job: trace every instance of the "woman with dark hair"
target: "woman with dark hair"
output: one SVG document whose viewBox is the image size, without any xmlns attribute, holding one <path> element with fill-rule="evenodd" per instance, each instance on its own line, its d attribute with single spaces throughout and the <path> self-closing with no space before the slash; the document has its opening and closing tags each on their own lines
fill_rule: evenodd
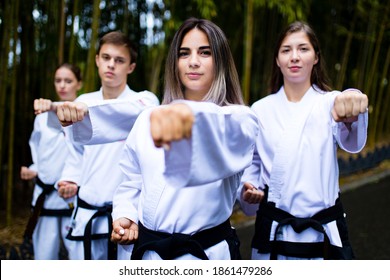
<svg viewBox="0 0 390 280">
<path fill-rule="evenodd" d="M 156 108 L 144 110 L 137 119 L 126 141 L 125 151 L 120 164 L 125 177 L 124 182 L 118 186 L 114 198 L 112 240 L 122 244 L 127 244 L 136 241 L 131 259 L 240 259 L 238 240 L 229 222 L 243 170 L 251 163 L 258 127 L 256 118 L 249 108 L 243 104 L 238 76 L 226 37 L 220 28 L 208 20 L 191 18 L 185 21 L 174 36 L 166 62 L 164 104 Z"/>
<path fill-rule="evenodd" d="M 72 148 L 67 142 L 67 137 L 53 109 L 57 103 L 43 98 L 34 100 L 34 108 L 37 115 L 34 122 L 34 127 L 29 141 L 33 162 L 33 164 L 28 167 L 22 165 L 20 173 L 23 180 L 28 180 L 35 179 L 35 184 L 32 203 L 32 215 L 27 226 L 25 233 L 25 238 L 32 238 L 34 253 L 34 258 L 38 260 L 55 260 L 60 258 L 60 250 L 62 241 L 65 245 L 67 250 L 68 248 L 65 238 L 69 228 L 70 218 L 73 210 L 64 199 L 60 197 L 54 185 L 59 178 L 65 165 L 65 160 L 71 152 Z M 82 85 L 81 72 L 79 67 L 68 63 L 64 63 L 57 68 L 54 75 L 54 85 L 59 101 L 72 101 L 76 99 L 78 90 L 80 90 Z"/>
<path fill-rule="evenodd" d="M 281 69 L 278 65 L 277 59 L 279 54 L 280 48 L 282 44 L 285 37 L 290 34 L 301 31 L 305 32 L 308 39 L 317 58 L 317 62 L 313 66 L 312 71 L 310 77 L 310 83 L 317 86 L 320 89 L 324 91 L 331 91 L 331 88 L 325 68 L 325 62 L 322 58 L 319 41 L 316 35 L 311 27 L 303 22 L 298 21 L 293 23 L 280 35 L 275 47 L 274 52 L 274 58 L 272 67 L 270 87 L 270 92 L 274 93 L 278 92 L 280 88 L 284 85 L 284 76 Z"/>
<path fill-rule="evenodd" d="M 259 120 L 260 130 L 252 164 L 244 173 L 238 198 L 246 215 L 257 215 L 254 236 L 252 242 L 252 259 L 353 259 L 354 255 L 348 237 L 346 221 L 340 198 L 338 176 L 337 147 L 354 154 L 360 152 L 366 143 L 368 118 L 367 108 L 368 100 L 366 95 L 355 89 L 350 89 L 343 91 L 330 91 L 317 38 L 310 26 L 300 21 L 291 24 L 281 34 L 275 48 L 270 89 L 272 94 L 254 103 L 252 107 Z"/>
</svg>

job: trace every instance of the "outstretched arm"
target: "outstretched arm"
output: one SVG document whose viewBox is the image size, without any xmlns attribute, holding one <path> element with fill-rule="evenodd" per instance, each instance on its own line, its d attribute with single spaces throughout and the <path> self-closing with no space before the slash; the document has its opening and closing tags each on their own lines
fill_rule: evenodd
<svg viewBox="0 0 390 280">
<path fill-rule="evenodd" d="M 240 172 L 250 164 L 258 130 L 257 118 L 249 107 L 238 105 L 222 107 L 210 102 L 198 102 L 181 100 L 153 110 L 150 117 L 151 131 L 153 140 L 156 146 L 170 145 L 170 150 L 165 152 L 165 169 L 164 174 L 165 178 L 171 185 L 179 187 L 192 185 L 200 185 L 231 176 Z M 154 113 L 160 115 L 157 121 L 155 118 Z M 194 160 L 203 164 L 193 164 Z"/>
<path fill-rule="evenodd" d="M 349 89 L 335 96 L 332 111 L 332 115 L 335 122 L 339 124 L 334 132 L 338 145 L 344 150 L 348 152 L 355 153 L 360 152 L 363 148 L 366 142 L 367 138 L 368 114 L 368 99 L 366 95 L 355 89 Z"/>
<path fill-rule="evenodd" d="M 52 111 L 56 111 L 58 103 L 56 102 L 52 102 L 51 100 L 42 98 L 40 98 L 34 100 L 34 113 L 37 115 L 45 112 Z"/>
<path fill-rule="evenodd" d="M 100 144 L 109 143 L 126 139 L 140 113 L 145 109 L 149 107 L 153 107 L 159 104 L 157 97 L 152 93 L 145 91 L 133 95 L 128 99 L 90 100 L 85 98 L 79 100 L 85 103 L 73 104 L 76 108 L 71 108 L 69 104 L 65 105 L 69 111 L 62 111 L 58 116 L 63 125 L 67 125 L 72 124 L 73 136 L 74 141 L 84 144 Z"/>
<path fill-rule="evenodd" d="M 193 122 L 194 124 L 194 115 L 190 107 L 185 104 L 178 103 L 165 106 L 161 106 L 153 110 L 150 115 L 151 133 L 154 143 L 156 147 L 163 147 L 168 150 L 172 141 L 178 141 L 187 138 L 187 139 L 191 137 Z"/>
<path fill-rule="evenodd" d="M 366 112 L 368 107 L 368 99 L 367 95 L 361 93 L 359 90 L 349 89 L 340 94 L 335 97 L 334 105 L 332 111 L 332 116 L 336 122 L 343 122 L 348 127 L 349 131 L 352 123 L 358 120 L 358 115 Z"/>
<path fill-rule="evenodd" d="M 57 109 L 57 116 L 62 126 L 65 127 L 77 122 L 82 121 L 84 118 L 88 113 L 88 105 L 82 102 L 70 102 L 68 101 L 61 104 L 58 104 Z"/>
</svg>

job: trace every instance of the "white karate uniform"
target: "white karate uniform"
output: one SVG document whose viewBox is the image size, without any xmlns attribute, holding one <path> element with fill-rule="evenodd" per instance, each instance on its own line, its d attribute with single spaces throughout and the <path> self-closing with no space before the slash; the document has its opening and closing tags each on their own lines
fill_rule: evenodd
<svg viewBox="0 0 390 280">
<path fill-rule="evenodd" d="M 269 186 L 268 201 L 274 201 L 277 207 L 297 217 L 309 217 L 321 210 L 334 205 L 336 200 L 339 196 L 339 172 L 337 158 L 337 146 L 350 153 L 356 153 L 362 150 L 366 142 L 367 135 L 368 113 L 360 114 L 357 122 L 353 122 L 351 133 L 342 122 L 336 123 L 331 114 L 335 97 L 341 92 L 335 91 L 326 93 L 312 87 L 307 91 L 300 102 L 288 102 L 283 86 L 276 94 L 272 94 L 254 103 L 252 107 L 259 120 L 260 131 L 252 164 L 244 173 L 241 182 L 249 182 L 262 190 L 265 185 Z M 283 226 L 276 239 L 294 242 L 322 242 L 324 235 L 310 228 L 298 234 L 289 226 Z M 341 247 L 341 242 L 335 220 L 324 226 L 332 244 Z M 240 194 L 239 199 L 246 215 L 255 215 L 259 205 L 244 203 Z M 256 250 L 252 250 L 252 259 L 269 259 L 269 254 L 259 254 Z M 274 234 L 277 222 L 272 223 L 270 240 L 274 240 Z M 238 192 L 242 194 L 242 189 Z"/>
<path fill-rule="evenodd" d="M 149 229 L 163 232 L 191 234 L 216 226 L 226 221 L 231 216 L 243 170 L 251 163 L 258 127 L 256 116 L 251 111 L 249 107 L 237 105 L 221 107 L 209 102 L 196 102 L 180 100 L 190 106 L 195 116 L 191 139 L 172 142 L 169 151 L 155 147 L 151 137 L 150 128 L 150 110 L 145 110 L 138 118 L 126 141 L 125 150 L 120 163 L 125 179 L 116 190 L 113 202 L 114 206 L 112 215 L 114 220 L 121 217 L 126 217 L 137 223 L 140 222 Z M 208 259 L 230 259 L 230 254 L 227 242 L 223 241 L 205 250 Z M 142 259 L 162 259 L 155 251 L 146 251 Z M 198 259 L 187 253 L 178 259 Z"/>
<path fill-rule="evenodd" d="M 34 128 L 29 141 L 33 163 L 29 168 L 37 172 L 39 177 L 42 182 L 48 185 L 54 185 L 59 178 L 65 163 L 65 159 L 69 156 L 72 148 L 67 142 L 65 133 L 55 113 L 50 111 L 36 116 L 34 123 Z M 65 238 L 68 228 L 70 217 L 60 216 L 40 216 L 33 233 L 34 258 L 37 260 L 54 260 L 59 259 L 59 255 L 61 239 L 63 240 L 66 248 L 68 248 Z M 43 208 L 49 210 L 70 210 L 68 203 L 58 195 L 58 191 L 54 190 L 46 196 Z M 36 184 L 33 192 L 32 205 L 35 206 L 37 199 L 44 189 Z"/>
<path fill-rule="evenodd" d="M 100 207 L 112 204 L 113 194 L 116 188 L 123 180 L 123 175 L 119 167 L 119 161 L 123 152 L 124 140 L 104 144 L 88 145 L 81 145 L 75 144 L 79 153 L 78 158 L 72 158 L 68 160 L 61 179 L 62 180 L 77 182 L 80 187 L 78 197 L 91 205 Z M 120 100 L 137 104 L 132 107 L 128 107 L 132 116 L 126 125 L 130 127 L 140 112 L 149 106 L 154 106 L 158 105 L 158 99 L 153 93 L 147 92 L 138 93 L 131 90 L 127 85 L 125 89 L 115 100 L 103 100 L 102 90 L 88 94 L 84 94 L 77 98 L 76 101 L 84 102 L 91 106 L 87 117 L 83 124 L 75 124 L 71 131 L 75 131 L 86 123 L 88 123 L 95 118 L 95 109 L 100 110 L 103 103 L 109 103 L 110 106 L 105 107 L 103 116 L 109 120 L 112 125 L 103 127 L 98 131 L 103 135 L 108 135 L 113 133 L 118 125 L 115 116 L 108 112 L 107 108 L 115 108 Z M 107 242 L 111 234 L 108 230 L 108 220 L 106 216 L 95 218 L 92 223 L 92 234 L 108 234 L 108 238 L 100 239 L 92 241 L 91 252 L 92 259 L 107 259 Z M 74 216 L 72 222 L 72 226 L 71 236 L 84 236 L 85 227 L 88 222 L 96 211 L 83 208 L 77 206 L 74 212 Z M 84 259 L 84 246 L 82 241 L 73 241 L 69 254 L 69 259 Z M 82 135 L 88 138 L 88 130 L 80 129 Z M 130 258 L 131 250 L 128 254 L 128 259 Z M 123 251 L 117 254 L 123 256 Z"/>
</svg>

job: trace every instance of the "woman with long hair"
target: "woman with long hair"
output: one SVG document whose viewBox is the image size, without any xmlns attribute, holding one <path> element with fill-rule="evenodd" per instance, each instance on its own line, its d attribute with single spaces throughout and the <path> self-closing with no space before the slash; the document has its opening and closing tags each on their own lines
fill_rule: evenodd
<svg viewBox="0 0 390 280">
<path fill-rule="evenodd" d="M 339 147 L 347 152 L 356 153 L 360 152 L 366 143 L 368 118 L 367 108 L 368 100 L 366 95 L 355 89 L 349 89 L 342 92 L 330 90 L 317 37 L 310 26 L 303 22 L 298 21 L 291 24 L 281 34 L 275 48 L 270 88 L 271 94 L 254 103 L 252 107 L 259 120 L 260 130 L 252 165 L 244 172 L 239 197 L 244 212 L 249 215 L 257 214 L 254 236 L 252 242 L 252 259 L 352 259 L 354 255 L 349 241 L 345 216 L 340 199 L 338 176 L 337 148 Z"/>
</svg>

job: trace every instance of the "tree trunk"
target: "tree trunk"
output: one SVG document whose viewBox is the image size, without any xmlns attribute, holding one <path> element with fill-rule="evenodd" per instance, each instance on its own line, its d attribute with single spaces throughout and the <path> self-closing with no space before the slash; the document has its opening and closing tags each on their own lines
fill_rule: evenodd
<svg viewBox="0 0 390 280">
<path fill-rule="evenodd" d="M 383 38 L 388 25 L 388 20 L 387 16 L 390 8 L 390 0 L 385 9 L 380 27 L 376 41 L 375 46 L 374 54 L 371 66 L 370 73 L 368 74 L 369 80 L 368 78 L 368 83 L 366 87 L 368 90 L 371 106 L 374 108 L 371 120 L 370 119 L 371 126 L 369 127 L 368 140 L 368 145 L 374 145 L 376 141 L 376 134 L 377 136 L 376 130 L 380 109 L 381 103 L 377 102 L 377 98 L 379 98 L 377 89 L 378 83 L 376 78 L 378 75 L 378 70 L 377 68 L 379 56 L 382 45 Z M 377 83 L 374 82 L 377 81 Z"/>
<path fill-rule="evenodd" d="M 366 16 L 369 18 L 364 38 L 363 39 L 362 46 L 361 55 L 359 55 L 359 63 L 357 67 L 358 71 L 358 77 L 356 82 L 357 88 L 362 89 L 369 96 L 369 89 L 365 86 L 368 84 L 367 80 L 368 75 L 367 74 L 369 66 L 371 62 L 372 52 L 373 47 L 372 36 L 374 32 L 374 18 L 376 17 L 374 12 L 367 12 L 370 14 Z"/>
<path fill-rule="evenodd" d="M 32 124 L 34 120 L 33 106 L 34 92 L 34 86 L 37 79 L 34 78 L 37 57 L 34 52 L 35 40 L 34 31 L 35 26 L 34 26 L 32 17 L 33 3 L 29 1 L 25 1 L 20 7 L 20 26 L 25 32 L 20 33 L 20 43 L 21 49 L 19 62 L 20 64 L 19 71 L 18 88 L 19 95 L 17 105 L 17 112 L 16 121 L 20 124 L 15 126 L 18 146 L 15 165 L 18 169 L 21 165 L 28 166 L 31 162 L 31 154 L 28 141 L 30 136 L 29 132 L 32 130 Z M 23 190 L 27 191 L 28 181 L 23 182 L 26 186 Z M 30 39 L 34 37 L 34 41 Z"/>
<path fill-rule="evenodd" d="M 74 33 L 75 26 L 76 22 L 76 17 L 80 14 L 79 7 L 79 0 L 75 0 L 73 1 L 72 20 L 72 25 L 70 33 L 70 40 L 68 61 L 73 64 L 76 60 L 75 59 L 75 49 L 77 34 Z"/>
<path fill-rule="evenodd" d="M 152 92 L 157 94 L 159 90 L 159 83 L 160 79 L 159 79 L 163 65 L 164 58 L 166 54 L 165 55 L 166 46 L 165 44 L 161 44 L 148 49 L 146 65 L 145 69 L 147 69 L 145 73 L 148 79 L 148 87 Z"/>
<path fill-rule="evenodd" d="M 17 69 L 17 44 L 15 43 L 18 39 L 18 33 L 16 32 L 18 24 L 19 12 L 19 0 L 14 0 L 13 21 L 12 21 L 14 33 L 13 31 L 13 61 L 12 60 L 13 69 L 11 77 L 12 77 L 11 95 L 10 102 L 10 114 L 8 119 L 9 121 L 9 140 L 8 159 L 7 182 L 7 195 L 6 224 L 9 227 L 12 223 L 12 202 L 13 198 L 14 176 L 14 144 L 15 134 L 14 136 L 15 128 L 15 113 L 16 109 L 15 107 L 16 99 Z"/>
<path fill-rule="evenodd" d="M 373 126 L 372 131 L 375 135 L 374 140 L 380 140 L 385 138 L 385 133 L 386 127 L 390 124 L 386 123 L 389 110 L 390 96 L 389 74 L 390 56 L 390 48 L 388 48 L 383 71 L 379 87 L 378 97 L 375 108 L 373 112 L 375 122 L 370 122 L 370 125 Z M 387 85 L 383 84 L 383 81 L 387 81 Z M 387 86 L 387 93 L 385 93 L 385 89 Z"/>
<path fill-rule="evenodd" d="M 1 186 L 6 186 L 5 174 L 6 172 L 6 167 L 3 163 L 3 151 L 6 151 L 5 138 L 6 132 L 5 134 L 6 122 L 9 120 L 6 116 L 6 100 L 9 81 L 8 64 L 8 55 L 1 55 L 0 60 L 1 65 L 0 72 L 0 182 Z M 12 27 L 13 17 L 13 9 L 12 0 L 8 0 L 5 4 L 3 28 L 3 36 L 1 44 L 1 54 L 8 54 L 10 51 L 10 38 L 12 34 L 13 26 Z M 10 207 L 11 201 L 5 201 L 7 210 Z M 0 190 L 5 194 L 7 191 L 5 187 Z"/>
<path fill-rule="evenodd" d="M 65 14 L 65 0 L 62 0 L 60 5 L 59 14 L 60 21 L 59 28 L 59 33 L 58 56 L 58 65 L 62 64 L 64 61 L 64 49 L 65 29 L 65 19 L 66 21 Z"/>
<path fill-rule="evenodd" d="M 101 13 L 99 5 L 101 0 L 94 0 L 93 5 L 92 31 L 92 32 L 88 54 L 86 69 L 85 82 L 85 91 L 90 92 L 96 90 L 97 83 L 96 74 L 95 60 L 96 52 L 96 45 L 98 38 L 99 19 Z"/>
<path fill-rule="evenodd" d="M 342 56 L 342 61 L 339 73 L 337 79 L 335 87 L 338 90 L 342 90 L 344 82 L 348 64 L 352 41 L 354 33 L 356 20 L 357 20 L 357 12 L 355 11 L 351 26 L 348 32 L 344 49 L 344 52 Z"/>
<path fill-rule="evenodd" d="M 124 1 L 123 10 L 123 19 L 122 32 L 127 35 L 129 34 L 129 28 L 130 16 L 130 12 L 128 6 L 128 0 L 122 0 Z"/>
<path fill-rule="evenodd" d="M 243 55 L 244 60 L 243 63 L 243 69 L 242 88 L 244 100 L 245 104 L 249 105 L 250 99 L 250 89 L 252 58 L 253 34 L 253 0 L 248 0 L 247 3 L 245 18 L 246 18 L 245 33 Z"/>
</svg>

